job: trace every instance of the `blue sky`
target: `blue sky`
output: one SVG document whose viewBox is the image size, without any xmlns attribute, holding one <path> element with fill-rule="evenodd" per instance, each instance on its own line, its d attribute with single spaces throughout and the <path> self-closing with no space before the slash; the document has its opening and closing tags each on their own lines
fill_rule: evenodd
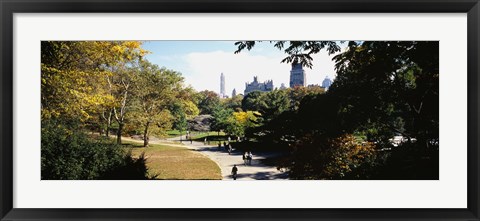
<svg viewBox="0 0 480 221">
<path fill-rule="evenodd" d="M 253 76 L 258 76 L 258 80 L 261 82 L 269 80 L 273 80 L 274 86 L 279 88 L 282 82 L 288 87 L 290 66 L 289 64 L 281 63 L 281 61 L 286 55 L 281 51 L 275 48 L 268 41 L 259 43 L 250 51 L 245 50 L 238 54 L 233 54 L 237 48 L 234 44 L 235 41 L 149 41 L 144 43 L 143 47 L 152 53 L 145 57 L 151 62 L 160 66 L 180 72 L 184 76 L 186 85 L 190 85 L 198 91 L 209 89 L 219 93 L 220 83 L 220 74 L 224 73 L 226 80 L 226 92 L 229 96 L 234 87 L 238 93 L 242 93 L 245 88 L 245 83 L 253 81 Z M 311 69 L 306 68 L 307 78 L 307 84 L 320 84 L 327 75 L 331 78 L 335 77 L 334 68 L 334 64 L 331 60 L 332 56 L 328 56 L 325 51 L 314 56 L 314 67 Z"/>
</svg>

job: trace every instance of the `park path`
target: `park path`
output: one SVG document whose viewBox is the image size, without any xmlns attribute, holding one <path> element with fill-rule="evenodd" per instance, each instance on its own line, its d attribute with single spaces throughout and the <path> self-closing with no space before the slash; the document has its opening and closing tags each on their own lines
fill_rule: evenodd
<svg viewBox="0 0 480 221">
<path fill-rule="evenodd" d="M 261 160 L 274 155 L 273 153 L 258 153 L 252 152 L 253 158 L 251 165 L 245 166 L 242 157 L 243 153 L 234 150 L 230 156 L 222 147 L 221 151 L 218 146 L 206 145 L 202 142 L 190 141 L 183 141 L 184 146 L 190 149 L 198 151 L 202 153 L 218 164 L 221 170 L 223 180 L 232 180 L 231 171 L 233 166 L 237 164 L 238 171 L 237 180 L 284 180 L 288 179 L 287 173 L 279 171 L 276 167 L 262 164 Z M 180 137 L 179 137 L 165 139 L 169 142 L 180 142 Z M 165 144 L 160 140 L 150 141 L 153 143 Z"/>
</svg>

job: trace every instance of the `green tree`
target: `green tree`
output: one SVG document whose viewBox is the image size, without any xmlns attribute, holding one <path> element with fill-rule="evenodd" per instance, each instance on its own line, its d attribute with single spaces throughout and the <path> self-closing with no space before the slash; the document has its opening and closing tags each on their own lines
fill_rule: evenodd
<svg viewBox="0 0 480 221">
<path fill-rule="evenodd" d="M 318 53 L 325 48 L 329 55 L 342 51 L 338 43 L 342 43 L 342 41 L 337 42 L 335 41 L 270 41 L 270 43 L 274 44 L 274 47 L 285 52 L 288 56 L 281 60 L 282 63 L 302 64 L 302 66 L 311 68 L 313 65 L 312 61 L 313 61 L 312 55 Z M 239 41 L 234 43 L 237 47 L 235 54 L 239 53 L 245 49 L 250 50 L 255 46 L 256 41 Z"/>
<path fill-rule="evenodd" d="M 288 167 L 293 174 L 314 171 L 308 176 L 317 177 L 329 177 L 327 167 L 316 167 L 321 169 L 312 170 L 311 165 L 319 165 L 336 156 L 336 151 L 315 151 L 319 147 L 346 136 L 360 138 L 361 142 L 374 142 L 378 148 L 392 147 L 389 140 L 394 134 L 400 134 L 412 141 L 387 153 L 387 167 L 382 171 L 400 171 L 402 175 L 387 177 L 400 177 L 433 178 L 438 177 L 438 141 L 439 99 L 438 95 L 439 83 L 439 43 L 434 41 L 403 41 L 399 42 L 377 41 L 350 41 L 347 48 L 333 58 L 336 64 L 337 77 L 327 93 L 300 95 L 301 99 L 290 96 L 294 100 L 293 111 L 285 111 L 272 119 L 260 128 L 265 136 L 276 134 L 275 139 L 286 141 L 296 147 Z M 281 62 L 300 63 L 304 66 L 311 67 L 311 55 L 316 53 L 325 48 L 330 54 L 339 52 L 338 42 L 290 42 L 288 47 L 285 42 L 274 42 L 276 47 L 280 49 L 286 48 L 285 53 L 289 56 Z M 237 42 L 237 53 L 244 49 L 252 49 L 256 42 Z M 353 172 L 348 175 L 343 172 L 332 177 L 337 178 L 352 176 Z M 341 142 L 337 142 L 336 149 L 345 149 Z M 363 173 L 362 178 L 372 177 L 373 173 Z M 358 165 L 368 164 L 368 160 L 360 160 Z M 298 170 L 294 168 L 303 165 L 308 165 Z M 308 138 L 314 141 L 299 142 Z M 377 162 L 370 162 L 373 166 Z M 422 174 L 417 176 L 412 174 Z"/>
<path fill-rule="evenodd" d="M 198 93 L 198 109 L 200 110 L 200 114 L 209 114 L 211 115 L 216 108 L 220 105 L 220 99 L 218 95 L 213 91 L 212 91 L 205 90 Z"/>
<path fill-rule="evenodd" d="M 233 111 L 232 109 L 226 108 L 219 106 L 213 110 L 213 112 L 212 117 L 213 115 L 214 119 L 212 123 L 211 128 L 214 131 L 219 131 L 217 132 L 224 131 L 225 131 L 230 123 L 229 119 L 232 115 Z"/>
<path fill-rule="evenodd" d="M 330 91 L 338 96 L 341 103 L 342 116 L 350 123 L 349 127 L 354 129 L 360 126 L 364 128 L 374 127 L 395 133 L 399 133 L 408 138 L 415 138 L 426 147 L 431 146 L 432 142 L 438 141 L 439 97 L 438 98 L 439 78 L 439 47 L 438 42 L 431 41 L 425 42 L 350 42 L 348 50 L 334 58 L 337 64 L 338 75 Z"/>
<path fill-rule="evenodd" d="M 261 110 L 261 106 L 264 98 L 264 92 L 258 91 L 252 91 L 244 96 L 241 105 L 242 103 L 242 109 L 245 111 L 259 111 Z"/>
<path fill-rule="evenodd" d="M 147 61 L 143 60 L 140 64 L 135 80 L 134 103 L 132 108 L 136 109 L 133 113 L 134 122 L 140 126 L 143 130 L 144 146 L 148 146 L 149 142 L 149 138 L 152 133 L 161 134 L 165 132 L 165 130 L 171 127 L 172 118 L 169 108 L 170 104 L 174 102 L 177 94 L 183 83 L 183 79 L 179 73 L 174 71 L 168 70 L 164 68 L 160 68 L 156 65 L 154 65 Z"/>
<path fill-rule="evenodd" d="M 295 111 L 298 110 L 298 109 L 303 98 L 309 95 L 320 94 L 325 93 L 325 89 L 318 86 L 301 87 L 297 86 L 296 87 L 287 89 L 289 93 L 289 97 L 291 102 L 290 105 L 291 105 L 290 109 Z"/>
<path fill-rule="evenodd" d="M 185 108 L 182 104 L 182 102 L 175 102 L 171 107 L 170 109 L 174 118 L 172 128 L 181 132 L 185 131 L 187 128 L 188 124 L 187 119 L 187 115 L 185 109 Z"/>
<path fill-rule="evenodd" d="M 235 111 L 242 111 L 242 104 L 243 96 L 241 95 L 237 95 L 231 98 L 228 98 L 222 99 L 222 104 L 227 108 L 229 108 Z"/>
<path fill-rule="evenodd" d="M 259 112 L 263 115 L 264 120 L 269 121 L 278 116 L 285 111 L 290 109 L 290 105 L 291 101 L 289 97 L 288 91 L 284 90 L 278 90 L 276 89 L 274 90 L 264 94 L 263 97 L 260 102 L 260 108 Z"/>
</svg>

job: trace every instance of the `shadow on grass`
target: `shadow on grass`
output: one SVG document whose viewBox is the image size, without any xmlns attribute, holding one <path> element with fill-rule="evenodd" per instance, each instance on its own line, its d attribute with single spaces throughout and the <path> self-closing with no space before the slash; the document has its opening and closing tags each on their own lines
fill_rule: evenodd
<svg viewBox="0 0 480 221">
<path fill-rule="evenodd" d="M 148 168 L 146 165 L 147 158 L 145 157 L 145 153 L 142 153 L 138 158 L 134 158 L 130 151 L 125 155 L 123 163 L 116 166 L 107 171 L 101 176 L 100 175 L 99 180 L 150 180 L 158 178 L 158 174 L 148 175 Z"/>
<path fill-rule="evenodd" d="M 228 140 L 228 136 L 224 135 L 207 135 L 209 136 L 205 136 L 192 139 L 194 141 L 203 142 L 205 141 L 205 137 L 210 143 L 211 144 L 217 144 L 213 142 L 217 142 L 222 141 L 220 142 L 226 141 Z"/>
</svg>

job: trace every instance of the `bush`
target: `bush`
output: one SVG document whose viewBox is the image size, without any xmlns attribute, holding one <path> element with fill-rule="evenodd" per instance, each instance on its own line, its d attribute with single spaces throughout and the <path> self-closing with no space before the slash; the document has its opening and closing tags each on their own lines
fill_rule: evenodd
<svg viewBox="0 0 480 221">
<path fill-rule="evenodd" d="M 334 139 L 327 138 L 310 135 L 305 136 L 294 146 L 294 150 L 291 158 L 284 167 L 290 168 L 290 179 L 369 179 L 370 173 L 374 168 L 376 164 L 376 154 L 375 147 L 372 143 L 359 141 L 352 135 L 346 134 Z"/>
<path fill-rule="evenodd" d="M 390 151 L 385 151 L 386 160 L 384 165 L 379 168 L 377 173 L 374 179 L 391 180 L 439 180 L 439 152 L 438 145 L 427 148 L 419 142 L 410 143 L 406 142 L 394 148 Z"/>
<path fill-rule="evenodd" d="M 147 179 L 147 169 L 145 165 L 145 158 L 142 156 L 137 159 L 132 158 L 131 154 L 124 151 L 121 147 L 106 139 L 98 138 L 96 141 L 89 137 L 83 132 L 71 130 L 61 125 L 48 124 L 50 125 L 43 125 L 41 141 L 41 178 L 47 180 L 80 180 L 103 179 Z"/>
</svg>

